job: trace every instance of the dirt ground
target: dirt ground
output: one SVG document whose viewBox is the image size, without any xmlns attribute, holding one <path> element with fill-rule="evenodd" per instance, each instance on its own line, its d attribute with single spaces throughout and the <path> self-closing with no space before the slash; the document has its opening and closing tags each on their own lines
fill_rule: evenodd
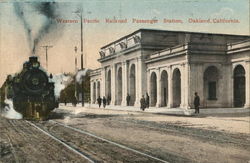
<svg viewBox="0 0 250 163">
<path fill-rule="evenodd" d="M 60 119 L 54 119 L 68 125 L 76 127 L 123 144 L 125 144 L 138 150 L 143 151 L 170 162 L 248 162 L 250 159 L 250 132 L 249 115 L 241 113 L 233 114 L 226 114 L 188 117 L 161 115 L 139 112 L 133 112 L 99 109 L 62 107 L 55 112 L 63 115 Z"/>
<path fill-rule="evenodd" d="M 249 134 L 250 132 L 250 112 L 248 113 L 242 113 L 226 114 L 200 115 L 191 117 L 185 116 L 171 116 L 155 114 L 150 114 L 150 116 L 136 116 L 137 115 L 142 115 L 141 112 L 137 112 L 119 111 L 111 110 L 99 109 L 75 107 L 69 107 L 61 106 L 58 110 L 59 113 L 61 108 L 62 109 L 74 115 L 76 115 L 80 113 L 84 113 L 107 115 L 131 115 L 132 118 L 135 115 L 136 119 L 141 120 L 147 121 L 162 122 L 172 123 L 185 126 L 186 127 L 190 127 L 220 131 L 224 131 L 232 133 L 240 133 Z M 67 116 L 65 120 L 67 121 Z"/>
</svg>

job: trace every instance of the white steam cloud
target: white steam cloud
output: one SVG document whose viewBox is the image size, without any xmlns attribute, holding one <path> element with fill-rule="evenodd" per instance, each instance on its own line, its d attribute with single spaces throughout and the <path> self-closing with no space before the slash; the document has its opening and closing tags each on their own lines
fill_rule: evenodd
<svg viewBox="0 0 250 163">
<path fill-rule="evenodd" d="M 52 81 L 54 82 L 55 90 L 54 88 L 54 93 L 57 99 L 60 97 L 60 93 L 72 80 L 73 79 L 69 76 L 64 74 L 56 74 L 58 75 L 54 75 Z"/>
<path fill-rule="evenodd" d="M 86 69 L 82 70 L 78 71 L 78 72 L 76 76 L 76 80 L 79 84 L 82 80 L 84 76 L 85 77 L 89 69 Z"/>
<path fill-rule="evenodd" d="M 22 117 L 22 114 L 19 113 L 14 110 L 13 103 L 12 99 L 5 99 L 5 101 L 4 101 L 6 105 L 2 111 L 1 115 L 9 119 L 22 119 L 23 115 Z"/>
</svg>

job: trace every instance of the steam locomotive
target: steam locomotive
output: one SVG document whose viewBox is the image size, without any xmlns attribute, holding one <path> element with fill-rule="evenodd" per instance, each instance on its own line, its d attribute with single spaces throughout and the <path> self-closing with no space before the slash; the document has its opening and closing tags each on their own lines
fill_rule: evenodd
<svg viewBox="0 0 250 163">
<path fill-rule="evenodd" d="M 16 111 L 22 114 L 24 119 L 37 120 L 46 120 L 48 117 L 50 112 L 58 106 L 58 102 L 56 100 L 54 93 L 54 83 L 50 80 L 52 80 L 52 75 L 48 76 L 45 71 L 41 68 L 39 63 L 37 57 L 33 56 L 29 57 L 29 61 L 28 61 L 23 64 L 23 68 L 21 72 L 13 76 L 13 77 L 9 75 L 7 78 L 5 91 L 7 98 L 13 98 L 13 106 Z"/>
</svg>

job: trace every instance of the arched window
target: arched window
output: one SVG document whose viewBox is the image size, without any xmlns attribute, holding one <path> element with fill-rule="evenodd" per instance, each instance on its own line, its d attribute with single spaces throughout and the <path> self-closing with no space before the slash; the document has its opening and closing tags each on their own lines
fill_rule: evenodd
<svg viewBox="0 0 250 163">
<path fill-rule="evenodd" d="M 162 98 L 161 102 L 161 106 L 167 106 L 168 102 L 168 75 L 166 71 L 164 70 L 161 74 L 161 100 Z"/>
<path fill-rule="evenodd" d="M 136 78 L 135 65 L 133 64 L 130 69 L 129 80 L 129 89 L 130 101 L 130 105 L 131 105 L 133 106 L 135 102 L 136 94 Z"/>
<path fill-rule="evenodd" d="M 155 72 L 154 71 L 151 75 L 150 82 L 150 106 L 155 106 L 157 101 L 157 77 Z"/>
<path fill-rule="evenodd" d="M 246 88 L 245 81 L 245 70 L 243 66 L 241 65 L 239 65 L 235 67 L 234 72 L 234 107 L 243 107 L 245 103 L 246 96 L 245 95 L 245 86 Z"/>
<path fill-rule="evenodd" d="M 111 70 L 108 70 L 107 74 L 106 72 L 106 89 L 105 87 L 106 92 L 107 104 L 108 102 L 108 105 L 111 100 Z"/>
<path fill-rule="evenodd" d="M 116 96 L 116 100 L 117 98 L 116 103 L 117 105 L 121 105 L 122 97 L 122 68 L 120 67 L 117 72 L 116 89 L 117 87 Z"/>
<path fill-rule="evenodd" d="M 173 94 L 173 107 L 180 107 L 181 101 L 181 74 L 179 69 L 177 67 L 173 72 L 173 88 L 172 86 Z"/>
<path fill-rule="evenodd" d="M 217 91 L 219 74 L 218 73 L 218 69 L 214 66 L 210 66 L 205 70 L 204 75 L 204 86 L 205 92 L 204 90 L 207 99 L 210 100 L 217 100 Z"/>
</svg>

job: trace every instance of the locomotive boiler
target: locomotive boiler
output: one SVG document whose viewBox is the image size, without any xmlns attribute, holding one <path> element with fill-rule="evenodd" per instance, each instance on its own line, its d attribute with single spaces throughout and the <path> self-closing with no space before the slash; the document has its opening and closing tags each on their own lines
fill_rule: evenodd
<svg viewBox="0 0 250 163">
<path fill-rule="evenodd" d="M 23 64 L 23 68 L 21 72 L 16 74 L 12 77 L 13 76 L 8 76 L 6 84 L 8 89 L 6 93 L 8 98 L 13 98 L 13 106 L 16 111 L 22 114 L 24 119 L 39 120 L 46 120 L 48 117 L 50 112 L 58 106 L 54 93 L 54 83 L 50 80 L 52 80 L 52 75 L 49 76 L 40 66 L 40 61 L 39 63 L 37 57 L 33 56 L 29 57 L 29 61 L 28 61 Z"/>
</svg>

